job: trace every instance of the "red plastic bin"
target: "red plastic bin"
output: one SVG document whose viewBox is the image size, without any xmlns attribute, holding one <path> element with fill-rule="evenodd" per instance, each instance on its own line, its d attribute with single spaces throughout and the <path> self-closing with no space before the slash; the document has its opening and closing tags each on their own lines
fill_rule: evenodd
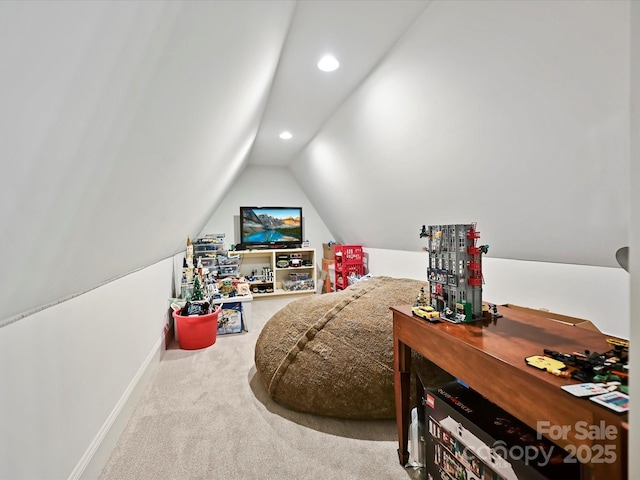
<svg viewBox="0 0 640 480">
<path fill-rule="evenodd" d="M 218 318 L 221 311 L 221 306 L 217 304 L 211 313 L 204 315 L 181 316 L 179 310 L 173 312 L 173 316 L 176 330 L 178 333 L 178 342 L 181 349 L 190 350 L 200 349 L 208 347 L 212 345 L 216 342 L 216 338 L 218 326 Z"/>
<path fill-rule="evenodd" d="M 363 263 L 363 247 L 360 245 L 346 245 L 336 244 L 334 247 L 334 254 L 340 253 L 342 256 L 342 261 L 344 264 L 351 263 Z"/>
<path fill-rule="evenodd" d="M 352 274 L 359 276 L 364 275 L 364 266 L 361 264 L 353 265 L 344 265 L 340 271 L 336 270 L 336 290 L 340 290 L 344 289 L 348 287 L 348 277 Z"/>
</svg>

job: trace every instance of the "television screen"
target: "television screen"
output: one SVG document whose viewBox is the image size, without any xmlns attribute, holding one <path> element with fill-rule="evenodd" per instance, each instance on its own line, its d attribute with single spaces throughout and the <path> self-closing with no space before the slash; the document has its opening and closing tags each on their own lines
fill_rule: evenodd
<svg viewBox="0 0 640 480">
<path fill-rule="evenodd" d="M 302 207 L 240 207 L 240 226 L 241 240 L 247 247 L 258 246 L 300 246 L 303 241 Z"/>
</svg>

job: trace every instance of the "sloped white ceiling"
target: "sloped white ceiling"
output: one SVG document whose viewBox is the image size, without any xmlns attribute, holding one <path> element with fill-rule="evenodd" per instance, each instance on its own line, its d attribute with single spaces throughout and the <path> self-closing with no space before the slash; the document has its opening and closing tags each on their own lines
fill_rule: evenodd
<svg viewBox="0 0 640 480">
<path fill-rule="evenodd" d="M 629 2 L 471 1 L 433 1 L 386 57 L 343 104 L 291 164 L 294 174 L 337 242 L 396 250 L 419 251 L 426 243 L 419 236 L 421 225 L 477 222 L 482 242 L 490 245 L 490 257 L 617 267 L 615 251 L 629 242 L 629 151 L 630 25 Z"/>
<path fill-rule="evenodd" d="M 291 2 L 166 2 L 59 1 L 53 2 L 0 2 L 0 149 L 4 187 L 0 191 L 0 301 L 3 319 L 86 290 L 108 280 L 172 255 L 183 246 L 187 232 L 198 232 L 244 165 L 258 128 L 295 4 Z"/>
<path fill-rule="evenodd" d="M 4 234 L 0 247 L 0 282 L 1 324 L 17 319 L 24 313 L 90 289 L 99 284 L 172 255 L 183 248 L 186 234 L 197 235 L 248 163 L 286 166 L 430 3 L 422 0 L 331 1 L 248 0 L 238 1 L 98 1 L 0 2 L 0 149 L 4 186 L 0 191 L 0 226 Z M 324 75 L 315 67 L 320 52 L 334 51 L 344 65 L 336 75 Z M 284 124 L 296 135 L 286 147 L 274 136 Z"/>
<path fill-rule="evenodd" d="M 297 3 L 294 16 L 276 73 L 268 104 L 250 157 L 250 164 L 263 165 L 288 166 L 292 160 L 313 137 L 321 127 L 393 46 L 427 6 L 431 0 L 387 0 L 365 1 L 361 0 L 317 1 L 304 0 Z M 342 65 L 337 71 L 325 73 L 320 72 L 317 67 L 318 60 L 326 54 L 334 55 Z M 278 135 L 285 130 L 292 133 L 293 138 L 283 141 L 278 139 Z"/>
</svg>

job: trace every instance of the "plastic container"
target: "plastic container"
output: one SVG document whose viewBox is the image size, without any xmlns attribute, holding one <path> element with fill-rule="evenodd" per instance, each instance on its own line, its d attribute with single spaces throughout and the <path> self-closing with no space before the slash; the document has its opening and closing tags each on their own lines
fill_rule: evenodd
<svg viewBox="0 0 640 480">
<path fill-rule="evenodd" d="M 178 342 L 181 349 L 190 350 L 200 349 L 208 347 L 215 343 L 218 326 L 218 320 L 221 310 L 221 305 L 216 305 L 211 313 L 204 315 L 182 316 L 179 310 L 173 312 L 173 316 L 178 334 Z"/>
<path fill-rule="evenodd" d="M 302 291 L 313 290 L 315 287 L 313 279 L 307 279 L 305 280 L 286 280 L 282 282 L 282 287 L 284 291 Z"/>
<path fill-rule="evenodd" d="M 342 264 L 352 264 L 363 263 L 363 247 L 360 245 L 346 245 L 337 244 L 335 247 L 335 253 L 336 255 L 340 254 L 342 257 Z"/>
</svg>

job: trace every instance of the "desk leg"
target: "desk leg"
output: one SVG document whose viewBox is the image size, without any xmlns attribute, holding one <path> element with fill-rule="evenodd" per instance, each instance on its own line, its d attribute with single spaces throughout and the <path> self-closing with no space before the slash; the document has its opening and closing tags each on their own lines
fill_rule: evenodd
<svg viewBox="0 0 640 480">
<path fill-rule="evenodd" d="M 394 346 L 395 350 L 394 361 L 395 373 L 394 371 L 395 389 L 396 417 L 398 432 L 398 438 L 399 444 L 398 455 L 401 466 L 405 466 L 409 462 L 408 441 L 408 434 L 410 419 L 410 377 L 411 355 L 411 349 L 399 340 L 395 339 Z"/>
</svg>

